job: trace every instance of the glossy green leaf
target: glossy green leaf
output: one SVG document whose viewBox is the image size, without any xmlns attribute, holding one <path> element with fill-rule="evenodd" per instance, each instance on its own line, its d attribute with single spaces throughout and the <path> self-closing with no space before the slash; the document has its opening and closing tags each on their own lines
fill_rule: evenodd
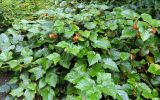
<svg viewBox="0 0 160 100">
<path fill-rule="evenodd" d="M 128 9 L 126 10 L 124 10 L 121 12 L 122 16 L 123 16 L 130 19 L 134 19 L 135 17 L 139 18 L 139 15 L 133 11 Z"/>
<path fill-rule="evenodd" d="M 124 37 L 124 39 L 128 38 L 132 38 L 136 36 L 136 31 L 126 28 L 122 31 L 121 39 L 122 38 L 123 39 Z"/>
<path fill-rule="evenodd" d="M 142 92 L 142 96 L 144 96 L 146 98 L 152 98 L 151 89 L 144 83 L 139 83 L 139 90 L 140 88 Z"/>
<path fill-rule="evenodd" d="M 67 53 L 65 53 L 61 55 L 60 63 L 61 67 L 62 65 L 63 67 L 68 69 L 70 67 L 71 63 L 70 61 L 72 60 L 73 56 Z"/>
<path fill-rule="evenodd" d="M 28 100 L 33 100 L 35 96 L 35 91 L 27 90 L 24 92 L 25 99 Z"/>
<path fill-rule="evenodd" d="M 152 19 L 151 15 L 144 13 L 142 14 L 141 15 L 142 19 L 147 22 L 150 22 Z"/>
<path fill-rule="evenodd" d="M 111 56 L 113 60 L 116 60 L 120 59 L 121 53 L 119 52 L 114 48 L 109 51 Z"/>
<path fill-rule="evenodd" d="M 21 87 L 17 87 L 19 88 L 13 89 L 10 93 L 11 95 L 15 97 L 19 97 L 23 95 L 23 90 L 25 90 Z"/>
<path fill-rule="evenodd" d="M 1 52 L 0 55 L 0 61 L 7 61 L 11 59 L 12 59 L 12 57 L 13 53 L 11 52 Z"/>
<path fill-rule="evenodd" d="M 121 64 L 119 66 L 122 72 L 131 72 L 132 68 L 132 66 L 130 62 L 128 61 L 123 61 L 125 62 L 121 62 Z"/>
<path fill-rule="evenodd" d="M 102 38 L 98 39 L 96 42 L 95 40 L 93 46 L 97 48 L 101 48 L 106 50 L 111 47 L 111 45 L 109 41 L 110 40 L 108 40 L 105 38 Z"/>
<path fill-rule="evenodd" d="M 59 26 L 64 26 L 64 22 L 59 20 L 57 20 L 54 22 L 54 26 L 58 27 Z"/>
<path fill-rule="evenodd" d="M 84 27 L 86 27 L 88 29 L 94 29 L 96 26 L 97 25 L 93 22 L 89 22 L 85 24 Z"/>
<path fill-rule="evenodd" d="M 87 55 L 89 66 L 90 66 L 96 63 L 100 60 L 101 60 L 101 56 L 97 53 L 93 52 L 95 51 L 90 51 L 90 53 L 89 51 Z"/>
<path fill-rule="evenodd" d="M 13 78 L 9 80 L 8 84 L 15 84 L 18 80 L 18 78 L 17 77 L 13 77 Z"/>
<path fill-rule="evenodd" d="M 148 71 L 149 72 L 156 75 L 160 75 L 160 65 L 158 64 L 150 64 Z"/>
<path fill-rule="evenodd" d="M 84 76 L 87 77 L 89 76 L 84 72 L 80 71 L 75 71 L 73 70 L 65 76 L 65 80 L 67 80 L 74 84 L 75 84 L 82 80 Z"/>
<path fill-rule="evenodd" d="M 25 48 L 21 51 L 21 55 L 25 57 L 33 55 L 33 51 L 27 47 Z"/>
<path fill-rule="evenodd" d="M 86 91 L 90 89 L 94 86 L 95 86 L 95 84 L 94 80 L 93 80 L 89 78 L 85 78 L 87 79 L 83 79 L 80 81 L 78 83 L 75 87 L 83 91 Z"/>
<path fill-rule="evenodd" d="M 58 76 L 55 74 L 56 73 L 51 71 L 47 73 L 45 78 L 45 82 L 51 86 L 55 87 L 57 83 L 58 78 L 57 80 Z"/>
<path fill-rule="evenodd" d="M 130 54 L 126 52 L 121 52 L 120 57 L 122 60 L 128 60 L 130 56 Z"/>
<path fill-rule="evenodd" d="M 67 42 L 63 41 L 59 42 L 56 46 L 58 47 L 65 48 L 69 46 L 69 44 Z"/>
<path fill-rule="evenodd" d="M 90 36 L 90 31 L 84 30 L 86 31 L 82 31 L 78 32 L 81 33 L 79 34 L 87 38 Z"/>
<path fill-rule="evenodd" d="M 153 86 L 160 86 L 160 76 L 156 76 L 151 79 L 151 84 L 152 82 Z"/>
<path fill-rule="evenodd" d="M 34 74 L 36 80 L 37 80 L 42 77 L 45 72 L 40 66 L 32 68 L 29 70 L 29 72 Z"/>
<path fill-rule="evenodd" d="M 44 67 L 42 68 L 46 70 L 51 66 L 52 62 L 53 61 L 51 61 L 46 58 L 41 58 L 35 61 L 35 62 L 41 66 Z"/>
<path fill-rule="evenodd" d="M 120 100 L 129 100 L 128 94 L 124 91 L 122 90 L 117 90 L 117 99 Z"/>
<path fill-rule="evenodd" d="M 151 34 L 149 30 L 141 31 L 140 29 L 141 33 L 140 35 L 143 41 L 145 41 L 150 38 Z"/>
<path fill-rule="evenodd" d="M 52 88 L 50 87 L 47 87 L 43 88 L 40 92 L 41 97 L 42 95 L 43 100 L 52 100 L 55 94 Z"/>
<path fill-rule="evenodd" d="M 117 64 L 110 58 L 105 58 L 104 60 L 103 58 L 104 65 L 103 66 L 105 69 L 108 68 L 116 72 L 120 72 L 119 71 Z"/>
<path fill-rule="evenodd" d="M 102 98 L 102 94 L 100 90 L 99 91 L 98 87 L 94 87 L 90 89 L 86 91 L 85 90 L 85 94 L 81 96 L 85 96 L 83 97 L 88 100 L 94 100 L 92 99 L 100 100 L 98 99 Z"/>
<path fill-rule="evenodd" d="M 45 78 L 44 78 L 40 79 L 40 80 L 38 85 L 40 89 L 44 87 L 47 83 L 45 82 Z"/>
<path fill-rule="evenodd" d="M 70 46 L 70 47 L 65 49 L 65 51 L 74 55 L 77 55 L 80 51 L 81 47 L 80 46 L 72 45 L 74 46 Z"/>
<path fill-rule="evenodd" d="M 33 91 L 36 90 L 37 84 L 32 82 L 31 82 L 27 85 L 27 89 L 29 89 Z"/>
<path fill-rule="evenodd" d="M 102 64 L 96 64 L 92 66 L 93 67 L 89 69 L 89 72 L 92 77 L 97 76 L 99 72 L 101 73 L 105 72 L 105 71 L 102 66 Z"/>
<path fill-rule="evenodd" d="M 153 27 L 157 27 L 160 26 L 160 21 L 155 19 L 152 19 L 150 22 L 150 23 Z"/>
<path fill-rule="evenodd" d="M 98 86 L 102 91 L 104 94 L 112 96 L 114 98 L 116 98 L 116 91 L 114 83 L 112 80 L 111 75 L 110 73 L 98 73 L 97 80 Z"/>
<path fill-rule="evenodd" d="M 97 41 L 98 34 L 94 32 L 91 32 L 90 37 L 89 37 L 91 41 L 94 41 L 92 42 Z"/>
<path fill-rule="evenodd" d="M 12 68 L 14 68 L 19 65 L 19 61 L 16 60 L 12 60 L 8 62 L 9 66 Z"/>
<path fill-rule="evenodd" d="M 29 56 L 27 57 L 25 57 L 23 62 L 25 63 L 23 64 L 30 64 L 32 62 L 33 58 L 34 57 Z"/>
<path fill-rule="evenodd" d="M 58 63 L 60 59 L 60 55 L 57 53 L 53 53 L 47 56 L 48 59 L 53 61 L 56 66 L 57 63 L 57 61 Z"/>
</svg>

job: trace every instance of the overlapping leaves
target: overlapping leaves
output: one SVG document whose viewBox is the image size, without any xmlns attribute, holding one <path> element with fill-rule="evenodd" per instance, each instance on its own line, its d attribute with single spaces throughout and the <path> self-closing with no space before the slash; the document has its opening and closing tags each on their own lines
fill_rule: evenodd
<svg viewBox="0 0 160 100">
<path fill-rule="evenodd" d="M 157 88 L 160 84 L 159 80 L 160 70 L 158 62 L 160 58 L 158 28 L 160 26 L 159 20 L 152 19 L 150 15 L 144 13 L 140 15 L 133 11 L 120 8 L 116 8 L 111 11 L 107 10 L 108 6 L 93 3 L 89 4 L 74 2 L 63 1 L 61 2 L 56 2 L 49 10 L 42 10 L 36 13 L 37 16 L 41 16 L 36 20 L 22 20 L 18 23 L 14 23 L 13 27 L 4 33 L 0 35 L 0 68 L 6 68 L 6 70 L 11 70 L 18 74 L 16 80 L 11 84 L 18 84 L 10 92 L 11 97 L 16 98 L 23 97 L 27 100 L 32 100 L 36 95 L 40 95 L 45 100 L 50 100 L 63 97 L 68 100 L 79 100 L 84 99 L 88 100 L 111 99 L 125 100 L 134 99 L 154 99 L 159 98 L 157 94 L 159 91 Z M 50 37 L 50 33 L 56 35 L 54 38 Z M 156 29 L 154 33 L 152 28 Z M 5 90 L 3 86 L 0 88 Z"/>
</svg>

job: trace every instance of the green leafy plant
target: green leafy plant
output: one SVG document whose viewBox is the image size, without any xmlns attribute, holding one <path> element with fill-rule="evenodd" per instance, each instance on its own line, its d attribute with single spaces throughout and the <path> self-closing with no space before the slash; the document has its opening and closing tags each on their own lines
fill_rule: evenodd
<svg viewBox="0 0 160 100">
<path fill-rule="evenodd" d="M 160 70 L 159 61 L 160 63 L 159 38 L 159 31 L 160 21 L 152 18 L 148 13 L 139 14 L 129 9 L 124 9 L 120 7 L 114 8 L 111 12 L 107 6 L 103 4 L 88 3 L 81 3 L 74 1 L 71 2 L 65 1 L 60 2 L 56 1 L 52 7 L 48 9 L 42 9 L 34 14 L 39 17 L 35 20 L 27 20 L 23 19 L 19 21 L 15 21 L 12 27 L 8 29 L 5 33 L 0 34 L 0 69 L 3 70 L 13 71 L 15 75 L 6 85 L 0 87 L 0 90 L 8 86 L 4 92 L 9 92 L 9 95 L 5 98 L 23 98 L 26 100 L 33 100 L 37 95 L 42 97 L 43 100 L 65 99 L 68 100 L 88 100 L 111 99 L 125 100 L 134 99 L 140 100 L 149 99 L 158 100 L 160 91 L 158 87 L 160 84 L 159 80 Z M 132 27 L 136 24 L 136 28 Z"/>
</svg>

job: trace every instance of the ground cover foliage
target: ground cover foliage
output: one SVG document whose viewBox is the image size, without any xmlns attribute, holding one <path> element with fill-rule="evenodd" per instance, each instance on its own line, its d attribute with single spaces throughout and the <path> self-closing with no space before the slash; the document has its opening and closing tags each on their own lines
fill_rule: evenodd
<svg viewBox="0 0 160 100">
<path fill-rule="evenodd" d="M 52 5 L 52 6 L 46 9 L 42 9 L 32 14 L 32 17 L 14 20 L 11 27 L 4 32 L 0 34 L 0 69 L 4 71 L 9 71 L 13 72 L 13 77 L 7 84 L 0 86 L 0 92 L 5 92 L 9 93 L 5 100 L 11 100 L 19 98 L 26 100 L 32 100 L 39 95 L 44 100 L 54 100 L 58 99 L 71 100 L 98 100 L 102 99 L 133 100 L 135 99 L 140 100 L 148 99 L 159 100 L 160 72 L 160 53 L 159 49 L 160 45 L 159 41 L 160 39 L 159 32 L 160 20 L 155 19 L 150 15 L 146 13 L 138 13 L 125 7 L 113 7 L 107 6 L 108 2 L 101 1 L 97 2 L 90 2 L 62 1 L 56 0 Z"/>
</svg>

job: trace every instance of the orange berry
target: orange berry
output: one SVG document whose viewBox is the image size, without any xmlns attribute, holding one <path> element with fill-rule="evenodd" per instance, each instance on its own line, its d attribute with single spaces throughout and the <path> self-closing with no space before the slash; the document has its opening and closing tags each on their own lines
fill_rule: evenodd
<svg viewBox="0 0 160 100">
<path fill-rule="evenodd" d="M 72 39 L 74 41 L 72 42 L 77 42 L 79 38 L 79 35 L 77 34 L 75 34 Z"/>
<path fill-rule="evenodd" d="M 58 37 L 58 35 L 54 33 L 50 34 L 49 33 L 49 38 L 50 38 L 54 39 Z"/>
<path fill-rule="evenodd" d="M 154 35 L 155 34 L 157 33 L 157 29 L 156 28 L 152 28 L 151 31 Z"/>
<path fill-rule="evenodd" d="M 136 92 L 134 90 L 132 93 L 135 98 L 136 96 Z"/>
<path fill-rule="evenodd" d="M 130 57 L 131 60 L 133 60 L 137 57 L 136 56 L 135 54 L 131 54 Z"/>
<path fill-rule="evenodd" d="M 138 26 L 136 22 L 132 27 L 132 29 L 137 30 L 138 28 Z"/>
<path fill-rule="evenodd" d="M 48 13 L 44 13 L 41 15 L 45 16 L 48 16 Z"/>
</svg>

